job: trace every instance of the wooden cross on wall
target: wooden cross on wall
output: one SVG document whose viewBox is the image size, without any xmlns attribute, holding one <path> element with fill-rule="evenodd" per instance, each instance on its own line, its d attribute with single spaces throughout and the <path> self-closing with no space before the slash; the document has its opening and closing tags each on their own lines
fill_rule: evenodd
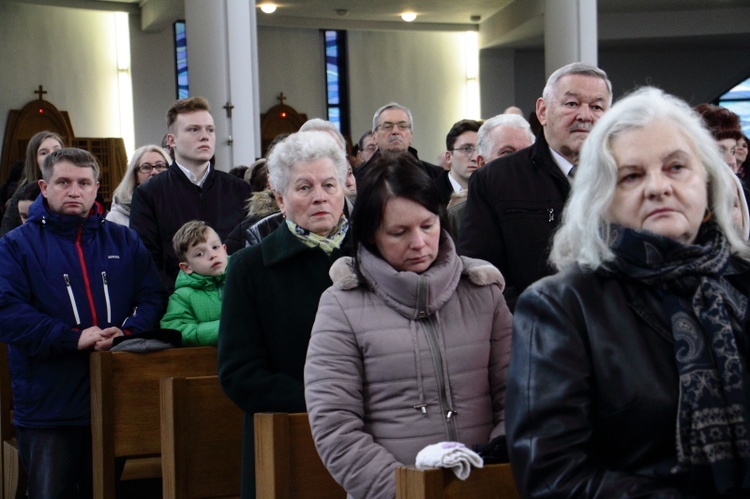
<svg viewBox="0 0 750 499">
<path fill-rule="evenodd" d="M 283 105 L 286 98 L 282 90 L 277 98 L 279 100 L 281 105 Z"/>
<path fill-rule="evenodd" d="M 43 95 L 49 93 L 43 89 L 43 85 L 39 85 L 38 90 L 37 90 L 32 93 L 38 94 L 38 96 L 39 100 L 43 100 Z"/>
</svg>

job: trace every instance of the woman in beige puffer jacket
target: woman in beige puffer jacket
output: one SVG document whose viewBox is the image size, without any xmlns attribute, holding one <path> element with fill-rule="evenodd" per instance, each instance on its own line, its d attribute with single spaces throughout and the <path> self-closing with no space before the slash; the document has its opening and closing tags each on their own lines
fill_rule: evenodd
<svg viewBox="0 0 750 499">
<path fill-rule="evenodd" d="M 353 239 L 360 242 L 355 259 L 345 257 L 336 262 L 330 272 L 334 284 L 322 295 L 309 346 L 305 371 L 305 396 L 313 434 L 319 454 L 334 478 L 355 498 L 391 498 L 395 496 L 395 467 L 414 464 L 417 453 L 428 445 L 444 441 L 457 441 L 468 445 L 483 444 L 504 433 L 504 399 L 510 344 L 512 318 L 502 295 L 503 278 L 498 270 L 486 262 L 457 256 L 451 237 L 439 228 L 440 197 L 428 177 L 405 156 L 385 159 L 364 178 L 352 218 Z"/>
</svg>

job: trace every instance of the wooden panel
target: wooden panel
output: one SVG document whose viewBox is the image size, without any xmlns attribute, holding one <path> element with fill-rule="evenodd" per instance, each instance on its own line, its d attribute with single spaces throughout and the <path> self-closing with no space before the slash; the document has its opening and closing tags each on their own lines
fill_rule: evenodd
<svg viewBox="0 0 750 499">
<path fill-rule="evenodd" d="M 96 157 L 100 166 L 100 181 L 99 193 L 109 205 L 111 202 L 112 195 L 125 173 L 127 169 L 128 160 L 123 139 L 119 138 L 89 138 L 77 137 L 72 140 L 72 146 L 78 148 L 86 150 Z"/>
<path fill-rule="evenodd" d="M 6 344 L 0 342 L 0 472 L 0 489 L 3 493 L 3 497 L 10 499 L 17 498 L 22 498 L 26 497 L 27 475 L 21 464 L 15 432 L 15 428 L 12 423 L 13 411 L 13 404 L 12 383 L 8 361 L 8 348 Z"/>
<path fill-rule="evenodd" d="M 256 491 L 258 499 L 292 499 L 302 497 L 313 499 L 346 498 L 346 492 L 336 482 L 324 466 L 316 451 L 306 413 L 294 414 L 275 413 L 273 414 L 254 414 L 256 467 Z"/>
<path fill-rule="evenodd" d="M 165 378 L 161 379 L 162 454 L 163 498 L 198 498 L 235 497 L 240 495 L 244 414 L 222 391 L 217 376 Z"/>
<path fill-rule="evenodd" d="M 396 499 L 454 499 L 475 498 L 498 499 L 519 499 L 509 464 L 490 464 L 483 467 L 472 469 L 469 478 L 465 481 L 458 479 L 451 470 L 439 468 L 424 470 L 419 470 L 413 467 L 399 467 L 396 471 Z"/>
<path fill-rule="evenodd" d="M 58 110 L 53 104 L 45 100 L 38 99 L 29 102 L 20 110 L 13 110 L 9 111 L 5 132 L 2 155 L 2 164 L 0 170 L 0 183 L 5 182 L 13 162 L 20 159 L 25 159 L 26 149 L 29 140 L 37 133 L 43 131 L 51 131 L 61 136 L 67 145 L 74 136 L 72 125 L 67 112 Z"/>
<path fill-rule="evenodd" d="M 162 377 L 215 375 L 217 371 L 217 347 L 192 347 L 172 349 L 149 353 L 115 352 L 94 352 L 91 357 L 92 446 L 94 479 L 94 497 L 103 499 L 114 497 L 114 457 L 148 457 L 159 456 L 161 448 L 159 382 Z"/>
</svg>

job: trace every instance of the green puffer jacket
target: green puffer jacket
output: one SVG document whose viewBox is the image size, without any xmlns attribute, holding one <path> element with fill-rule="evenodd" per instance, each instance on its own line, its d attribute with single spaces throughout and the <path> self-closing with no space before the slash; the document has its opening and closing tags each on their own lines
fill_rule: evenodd
<svg viewBox="0 0 750 499">
<path fill-rule="evenodd" d="M 203 276 L 196 273 L 187 274 L 181 269 L 175 283 L 175 290 L 169 299 L 167 311 L 161 321 L 161 327 L 179 330 L 182 336 L 183 346 L 217 346 L 226 271 L 218 276 Z"/>
</svg>

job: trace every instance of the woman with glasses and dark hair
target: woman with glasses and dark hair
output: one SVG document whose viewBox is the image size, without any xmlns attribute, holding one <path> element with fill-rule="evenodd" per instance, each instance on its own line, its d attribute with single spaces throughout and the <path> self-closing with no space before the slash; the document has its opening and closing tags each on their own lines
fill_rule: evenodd
<svg viewBox="0 0 750 499">
<path fill-rule="evenodd" d="M 152 177 L 166 170 L 172 161 L 167 151 L 156 145 L 146 145 L 136 150 L 130 160 L 126 173 L 113 194 L 111 209 L 105 218 L 110 221 L 122 225 L 129 226 L 131 198 L 136 187 L 147 181 Z"/>
<path fill-rule="evenodd" d="M 315 443 L 324 465 L 353 498 L 393 497 L 396 491 L 395 467 L 415 464 L 417 453 L 428 445 L 449 441 L 471 445 L 488 443 L 491 439 L 504 435 L 504 398 L 512 319 L 502 294 L 503 278 L 499 271 L 487 262 L 457 256 L 453 242 L 441 222 L 444 208 L 437 188 L 410 153 L 381 157 L 363 177 L 352 216 L 353 258 L 340 258 L 329 271 L 334 284 L 322 295 L 308 348 L 304 377 L 306 402 Z"/>
</svg>

